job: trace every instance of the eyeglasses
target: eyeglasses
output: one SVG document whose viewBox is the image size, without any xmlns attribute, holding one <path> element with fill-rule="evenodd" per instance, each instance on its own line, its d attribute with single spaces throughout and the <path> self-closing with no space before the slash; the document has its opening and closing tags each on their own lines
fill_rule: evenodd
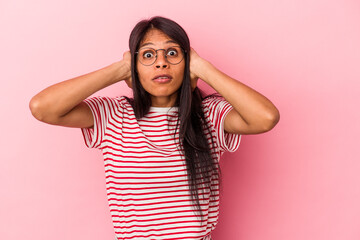
<svg viewBox="0 0 360 240">
<path fill-rule="evenodd" d="M 165 56 L 165 58 L 170 64 L 175 65 L 180 63 L 183 59 L 185 50 L 178 46 L 173 46 L 166 49 L 158 49 L 156 50 L 152 48 L 143 48 L 136 52 L 137 56 L 137 57 L 142 65 L 148 66 L 152 65 L 156 62 L 157 56 L 157 52 L 160 50 L 164 50 Z"/>
</svg>

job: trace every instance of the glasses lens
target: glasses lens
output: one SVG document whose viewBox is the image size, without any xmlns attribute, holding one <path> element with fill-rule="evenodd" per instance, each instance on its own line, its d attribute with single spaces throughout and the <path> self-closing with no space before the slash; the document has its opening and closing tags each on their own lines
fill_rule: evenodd
<svg viewBox="0 0 360 240">
<path fill-rule="evenodd" d="M 167 60 L 172 64 L 177 64 L 181 62 L 184 56 L 183 53 L 182 49 L 179 47 L 171 47 L 167 49 L 166 54 Z"/>
<path fill-rule="evenodd" d="M 138 57 L 140 62 L 144 65 L 152 65 L 156 61 L 157 55 L 156 50 L 151 48 L 144 48 L 139 50 L 139 52 Z M 177 64 L 181 62 L 184 57 L 184 53 L 180 47 L 175 46 L 167 49 L 166 48 L 165 56 L 167 60 L 170 64 Z"/>
<path fill-rule="evenodd" d="M 151 65 L 155 62 L 156 58 L 156 53 L 154 49 L 148 49 L 144 48 L 146 49 L 141 49 L 139 52 L 139 60 L 142 64 L 147 65 Z"/>
</svg>

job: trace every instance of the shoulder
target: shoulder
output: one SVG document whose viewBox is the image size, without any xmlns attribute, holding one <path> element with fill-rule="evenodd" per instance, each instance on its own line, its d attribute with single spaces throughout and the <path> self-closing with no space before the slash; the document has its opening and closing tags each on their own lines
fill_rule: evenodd
<svg viewBox="0 0 360 240">
<path fill-rule="evenodd" d="M 218 107 L 222 104 L 226 103 L 226 101 L 221 95 L 217 94 L 213 94 L 206 96 L 202 101 L 202 107 L 205 109 L 203 110 L 216 108 Z"/>
<path fill-rule="evenodd" d="M 131 108 L 131 106 L 127 97 L 123 96 L 114 97 L 102 96 L 98 96 L 96 97 L 92 97 L 85 100 L 85 102 L 96 105 L 100 107 L 106 107 L 112 109 L 117 109 L 121 108 L 122 109 Z"/>
<path fill-rule="evenodd" d="M 232 109 L 232 107 L 228 101 L 220 95 L 218 94 L 213 94 L 204 98 L 202 102 L 203 112 L 205 117 L 210 119 L 214 124 L 218 124 L 224 121 L 226 117 L 226 116 Z"/>
<path fill-rule="evenodd" d="M 131 108 L 132 110 L 131 99 L 125 96 L 117 96 L 119 97 L 114 98 L 114 100 L 116 103 L 124 108 L 128 109 Z"/>
</svg>

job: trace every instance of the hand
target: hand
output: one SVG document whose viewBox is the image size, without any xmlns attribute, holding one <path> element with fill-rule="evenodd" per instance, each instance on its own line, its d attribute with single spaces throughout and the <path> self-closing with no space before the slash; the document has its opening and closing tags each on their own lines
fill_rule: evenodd
<svg viewBox="0 0 360 240">
<path fill-rule="evenodd" d="M 192 92 L 197 86 L 197 82 L 199 77 L 197 71 L 198 73 L 199 64 L 202 59 L 191 46 L 190 57 L 190 73 Z"/>
<path fill-rule="evenodd" d="M 127 67 L 126 66 L 126 71 L 125 75 L 126 77 L 124 79 L 126 83 L 129 88 L 132 88 L 132 84 L 131 71 L 131 55 L 130 51 L 126 51 L 123 55 L 123 57 L 122 61 L 124 62 Z"/>
</svg>

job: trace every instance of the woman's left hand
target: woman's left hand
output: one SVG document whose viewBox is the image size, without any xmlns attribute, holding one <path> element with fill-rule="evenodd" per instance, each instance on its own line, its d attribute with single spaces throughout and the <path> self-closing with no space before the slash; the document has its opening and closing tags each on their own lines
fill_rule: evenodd
<svg viewBox="0 0 360 240">
<path fill-rule="evenodd" d="M 203 59 L 197 54 L 195 50 L 191 47 L 190 56 L 190 73 L 192 92 L 197 86 L 197 82 L 200 74 L 200 70 L 201 66 L 200 64 Z"/>
</svg>

